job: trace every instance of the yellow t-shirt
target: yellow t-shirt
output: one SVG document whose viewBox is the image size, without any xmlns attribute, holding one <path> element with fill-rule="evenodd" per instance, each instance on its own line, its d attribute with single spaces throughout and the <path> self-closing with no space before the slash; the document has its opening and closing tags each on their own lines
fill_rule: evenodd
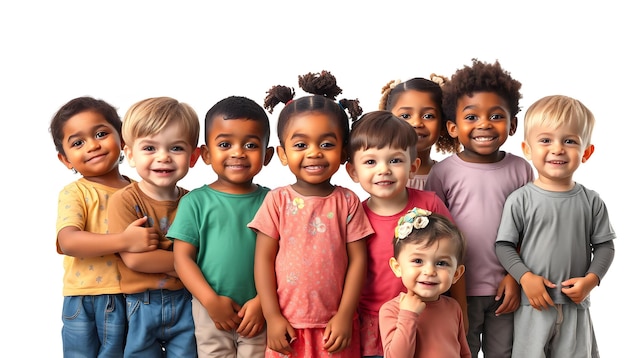
<svg viewBox="0 0 626 358">
<path fill-rule="evenodd" d="M 96 233 L 108 233 L 107 214 L 108 198 L 119 189 L 92 182 L 84 178 L 80 178 L 64 187 L 60 192 L 58 198 L 58 212 L 56 228 L 57 236 L 59 231 L 65 227 L 74 226 L 81 230 Z M 103 256 L 87 258 L 80 257 L 64 256 L 63 296 L 114 294 L 121 293 L 120 284 L 120 276 L 117 263 L 119 257 L 113 254 Z M 61 250 L 57 240 L 57 253 L 64 254 Z"/>
</svg>

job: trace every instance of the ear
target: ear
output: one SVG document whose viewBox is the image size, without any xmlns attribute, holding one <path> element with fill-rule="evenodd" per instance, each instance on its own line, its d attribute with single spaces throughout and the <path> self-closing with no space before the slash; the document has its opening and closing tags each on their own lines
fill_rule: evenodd
<svg viewBox="0 0 626 358">
<path fill-rule="evenodd" d="M 348 161 L 345 166 L 345 168 L 348 174 L 353 181 L 353 182 L 358 183 L 359 183 L 358 173 L 357 172 L 354 164 L 350 161 Z"/>
<path fill-rule="evenodd" d="M 60 153 L 57 153 L 57 157 L 60 162 L 69 169 L 73 169 L 73 165 L 68 161 L 66 156 Z"/>
<path fill-rule="evenodd" d="M 458 265 L 458 266 L 454 274 L 452 282 L 454 284 L 459 280 L 464 273 L 465 271 L 465 266 L 463 265 Z"/>
<path fill-rule="evenodd" d="M 527 160 L 532 161 L 531 150 L 531 146 L 525 141 L 524 140 L 521 144 L 524 155 Z"/>
<path fill-rule="evenodd" d="M 411 165 L 409 174 L 409 178 L 413 179 L 415 175 L 416 175 L 421 164 L 421 160 L 420 158 L 416 158 L 416 159 Z"/>
<path fill-rule="evenodd" d="M 401 278 L 402 276 L 400 264 L 397 261 L 395 257 L 391 257 L 389 261 L 389 264 L 396 277 L 397 277 Z"/>
<path fill-rule="evenodd" d="M 274 147 L 269 146 L 269 147 L 266 148 L 265 156 L 263 165 L 266 166 L 269 164 L 274 154 Z"/>
<path fill-rule="evenodd" d="M 449 134 L 452 138 L 456 138 L 458 137 L 457 128 L 456 124 L 453 122 L 448 120 L 446 123 L 447 130 Z"/>
<path fill-rule="evenodd" d="M 129 146 L 125 145 L 124 144 L 123 150 L 126 158 L 127 158 L 129 166 L 133 168 L 135 167 L 135 164 L 132 150 Z"/>
<path fill-rule="evenodd" d="M 209 149 L 207 145 L 203 144 L 200 148 L 201 156 L 203 160 L 206 165 L 211 165 L 211 160 L 210 153 Z"/>
<path fill-rule="evenodd" d="M 190 158 L 190 168 L 193 168 L 201 155 L 201 151 L 200 147 L 196 147 L 193 151 Z"/>
<path fill-rule="evenodd" d="M 582 159 L 582 163 L 585 163 L 590 157 L 594 152 L 595 148 L 594 145 L 589 145 L 585 151 L 584 151 Z"/>
<path fill-rule="evenodd" d="M 515 134 L 517 129 L 518 121 L 517 117 L 513 117 L 510 123 L 509 136 L 511 136 Z"/>
<path fill-rule="evenodd" d="M 282 146 L 278 146 L 277 149 L 277 153 L 282 165 L 284 166 L 288 165 L 287 156 L 285 150 Z"/>
</svg>

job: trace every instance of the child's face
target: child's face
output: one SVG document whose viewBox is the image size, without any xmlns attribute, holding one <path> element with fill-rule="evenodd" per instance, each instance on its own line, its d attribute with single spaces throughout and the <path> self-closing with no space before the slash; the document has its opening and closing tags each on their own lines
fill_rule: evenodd
<svg viewBox="0 0 626 358">
<path fill-rule="evenodd" d="M 65 152 L 65 156 L 58 154 L 59 160 L 70 169 L 74 169 L 85 177 L 94 177 L 101 176 L 110 172 L 118 167 L 121 150 L 121 139 L 119 134 L 116 130 L 101 114 L 91 111 L 84 111 L 73 116 L 64 124 L 63 131 L 63 148 Z"/>
<path fill-rule="evenodd" d="M 214 189 L 233 194 L 241 194 L 254 190 L 252 184 L 254 177 L 261 171 L 262 167 L 269 163 L 273 154 L 273 148 L 267 148 L 267 144 L 264 139 L 264 128 L 261 122 L 244 118 L 225 120 L 219 116 L 214 120 L 207 136 L 207 143 L 202 146 L 202 158 L 207 165 L 211 165 L 218 178 L 211 186 Z"/>
<path fill-rule="evenodd" d="M 419 159 L 412 162 L 410 158 L 409 148 L 405 149 L 386 147 L 382 148 L 373 148 L 357 150 L 354 154 L 354 158 L 346 166 L 348 173 L 354 182 L 359 183 L 364 190 L 373 198 L 377 199 L 392 200 L 404 195 L 409 178 L 415 174 L 419 166 Z"/>
<path fill-rule="evenodd" d="M 565 190 L 569 189 L 572 182 L 574 173 L 582 162 L 583 163 L 590 157 L 594 148 L 591 144 L 587 149 L 582 147 L 582 139 L 580 135 L 580 130 L 576 124 L 566 124 L 555 129 L 542 126 L 537 126 L 528 131 L 528 136 L 522 144 L 522 147 L 526 158 L 531 161 L 533 165 L 537 170 L 538 176 L 536 183 L 547 188 L 551 188 L 556 189 L 562 186 Z"/>
<path fill-rule="evenodd" d="M 418 135 L 417 152 L 428 151 L 437 141 L 440 135 L 442 128 L 442 115 L 438 108 L 437 104 L 433 101 L 429 93 L 415 90 L 408 90 L 399 96 L 397 102 L 391 111 L 396 116 L 408 122 L 415 130 Z"/>
<path fill-rule="evenodd" d="M 293 116 L 284 130 L 284 144 L 278 148 L 278 154 L 283 165 L 288 165 L 290 170 L 296 177 L 299 183 L 314 184 L 326 184 L 337 171 L 346 158 L 343 144 L 342 131 L 338 124 L 325 114 L 314 112 L 309 112 Z"/>
<path fill-rule="evenodd" d="M 125 147 L 125 152 L 129 162 L 130 166 L 135 168 L 139 176 L 143 179 L 141 185 L 143 190 L 148 191 L 157 191 L 161 188 L 174 189 L 177 184 L 188 172 L 190 165 L 192 154 L 195 148 L 187 139 L 187 133 L 185 133 L 175 124 L 170 124 L 157 134 L 151 136 L 136 138 L 132 144 Z"/>
<path fill-rule="evenodd" d="M 455 256 L 455 248 L 450 238 L 440 238 L 440 239 L 430 247 L 426 247 L 423 243 L 409 243 L 404 246 L 397 258 L 390 258 L 390 265 L 395 275 L 401 278 L 404 286 L 418 296 L 424 301 L 434 301 L 438 299 L 440 295 L 449 290 L 452 284 L 456 282 L 461 276 L 465 269 L 463 265 L 459 265 Z"/>
<path fill-rule="evenodd" d="M 517 126 L 517 118 L 511 116 L 506 102 L 494 92 L 477 92 L 471 97 L 466 95 L 459 98 L 456 108 L 456 124 L 448 120 L 447 127 L 451 137 L 457 137 L 463 146 L 463 152 L 459 154 L 466 161 L 481 163 L 488 163 L 498 161 L 500 147 L 505 143 L 509 136 L 514 134 Z"/>
</svg>

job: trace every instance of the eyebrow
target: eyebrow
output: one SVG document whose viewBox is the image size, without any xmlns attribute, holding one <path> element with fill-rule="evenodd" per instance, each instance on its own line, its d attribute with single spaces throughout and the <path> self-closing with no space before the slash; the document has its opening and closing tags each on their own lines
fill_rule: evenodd
<svg viewBox="0 0 626 358">
<path fill-rule="evenodd" d="M 228 134 L 223 133 L 219 133 L 221 134 L 216 135 L 214 139 L 216 140 L 218 139 L 225 138 L 229 138 L 234 136 L 234 134 L 226 133 Z M 250 138 L 261 140 L 261 137 L 257 135 L 254 135 L 250 134 L 243 137 L 247 139 Z"/>
<path fill-rule="evenodd" d="M 307 138 L 310 136 L 309 135 L 302 133 L 295 133 L 289 138 L 292 139 Z M 323 138 L 325 138 L 330 137 L 336 139 L 337 139 L 337 136 L 335 132 L 326 132 L 328 133 L 324 133 L 318 137 Z"/>
<path fill-rule="evenodd" d="M 503 107 L 498 105 L 499 106 L 493 106 L 488 108 L 488 111 L 498 110 L 502 111 L 506 111 L 507 110 Z M 466 106 L 461 110 L 465 111 L 467 110 L 476 109 L 477 107 L 477 105 L 472 105 L 474 104 Z"/>
</svg>

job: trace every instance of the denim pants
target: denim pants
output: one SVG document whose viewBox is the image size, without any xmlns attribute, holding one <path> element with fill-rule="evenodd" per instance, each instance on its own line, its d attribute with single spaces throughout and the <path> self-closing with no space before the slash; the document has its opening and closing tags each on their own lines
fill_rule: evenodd
<svg viewBox="0 0 626 358">
<path fill-rule="evenodd" d="M 83 296 L 66 296 L 63 301 L 62 318 L 63 324 L 62 331 L 63 353 L 64 358 L 98 357 L 103 358 L 118 358 L 122 356 L 124 347 L 127 327 L 126 323 L 125 300 L 122 294 Z"/>
<path fill-rule="evenodd" d="M 129 332 L 124 351 L 124 357 L 197 357 L 197 349 L 194 331 L 194 324 L 192 314 L 191 294 L 185 289 L 171 291 L 167 290 L 151 290 L 140 293 L 126 295 L 126 308 Z"/>
</svg>

